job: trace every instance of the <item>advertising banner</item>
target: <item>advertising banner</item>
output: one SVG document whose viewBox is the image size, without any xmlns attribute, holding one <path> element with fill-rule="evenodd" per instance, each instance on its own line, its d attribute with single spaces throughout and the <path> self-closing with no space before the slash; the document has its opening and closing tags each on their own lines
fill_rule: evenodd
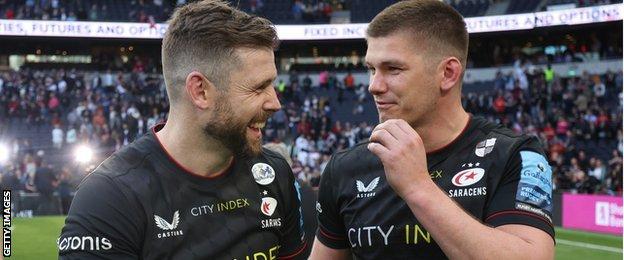
<svg viewBox="0 0 624 260">
<path fill-rule="evenodd" d="M 623 204 L 622 197 L 616 196 L 593 195 L 581 194 L 563 194 L 562 216 L 562 223 L 564 228 L 579 229 L 589 231 L 619 235 L 622 235 L 622 223 L 623 215 L 622 206 Z"/>
<path fill-rule="evenodd" d="M 166 23 L 152 23 L 100 22 L 66 21 L 14 20 L 0 19 L 0 36 L 27 36 L 50 37 L 78 37 L 101 38 L 154 39 L 162 39 L 168 27 Z M 599 5 L 598 6 L 531 13 L 475 17 L 465 18 L 468 33 L 476 33 L 533 29 L 539 27 L 569 25 L 615 21 L 622 20 L 624 4 Z M 368 23 L 348 24 L 291 25 L 275 25 L 280 40 L 328 40 L 351 39 L 364 39 Z"/>
</svg>

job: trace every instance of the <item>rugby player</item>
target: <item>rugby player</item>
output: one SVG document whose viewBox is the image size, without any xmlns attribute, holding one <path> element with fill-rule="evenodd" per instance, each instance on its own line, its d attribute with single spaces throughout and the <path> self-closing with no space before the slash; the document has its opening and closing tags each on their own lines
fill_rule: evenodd
<svg viewBox="0 0 624 260">
<path fill-rule="evenodd" d="M 554 255 L 554 231 L 551 218 L 552 204 L 552 173 L 537 138 L 516 134 L 509 130 L 467 113 L 461 105 L 461 87 L 467 59 L 468 39 L 465 22 L 459 13 L 440 0 L 412 0 L 397 3 L 387 8 L 375 17 L 368 27 L 366 63 L 370 70 L 369 92 L 374 96 L 381 123 L 374 128 L 369 142 L 361 143 L 346 151 L 334 155 L 323 173 L 317 206 L 319 226 L 312 252 L 311 259 L 398 259 L 552 259 Z"/>
<path fill-rule="evenodd" d="M 251 16 L 217 0 L 202 0 L 181 7 L 172 14 L 162 45 L 162 64 L 170 106 L 168 121 L 153 128 L 151 132 L 112 155 L 81 183 L 72 204 L 58 243 L 59 259 L 268 259 L 301 257 L 306 248 L 300 205 L 300 195 L 289 165 L 283 157 L 261 147 L 262 129 L 270 115 L 281 107 L 272 84 L 277 76 L 273 51 L 278 40 L 273 25 L 266 19 Z"/>
</svg>

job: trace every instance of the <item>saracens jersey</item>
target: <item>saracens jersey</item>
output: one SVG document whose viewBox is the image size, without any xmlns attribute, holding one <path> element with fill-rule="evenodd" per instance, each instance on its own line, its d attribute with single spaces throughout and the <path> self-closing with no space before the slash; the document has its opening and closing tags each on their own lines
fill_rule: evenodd
<svg viewBox="0 0 624 260">
<path fill-rule="evenodd" d="M 427 154 L 427 160 L 430 177 L 448 196 L 454 200 L 468 213 L 485 224 L 494 227 L 509 224 L 523 224 L 543 230 L 554 237 L 551 215 L 552 209 L 552 193 L 551 171 L 537 139 L 514 134 L 509 130 L 489 123 L 484 119 L 471 117 L 470 121 L 458 138 L 446 147 Z M 430 233 L 420 224 L 404 201 L 388 185 L 381 161 L 367 149 L 367 143 L 362 143 L 350 149 L 334 155 L 322 175 L 317 207 L 319 224 L 316 237 L 326 246 L 336 249 L 349 249 L 357 259 L 436 259 L 447 258 Z"/>
<path fill-rule="evenodd" d="M 282 157 L 268 150 L 263 150 L 259 157 L 248 159 L 236 158 L 228 170 L 216 178 L 203 178 L 186 170 L 170 157 L 155 135 L 161 125 L 151 132 L 118 152 L 105 161 L 82 182 L 73 201 L 58 243 L 60 259 L 231 259 L 248 260 L 286 258 L 301 258 L 306 245 L 303 232 L 299 192 L 289 165 Z"/>
</svg>

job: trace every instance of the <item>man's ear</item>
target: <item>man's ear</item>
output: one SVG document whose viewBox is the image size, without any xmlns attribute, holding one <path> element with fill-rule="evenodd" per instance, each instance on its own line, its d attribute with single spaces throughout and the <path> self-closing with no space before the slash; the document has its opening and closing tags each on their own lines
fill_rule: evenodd
<svg viewBox="0 0 624 260">
<path fill-rule="evenodd" d="M 214 92 L 216 92 L 215 85 L 211 82 L 201 73 L 196 71 L 193 71 L 187 75 L 185 82 L 185 89 L 191 101 L 194 106 L 200 109 L 207 109 L 213 105 L 215 96 Z"/>
<path fill-rule="evenodd" d="M 462 78 L 463 66 L 459 60 L 455 57 L 448 57 L 443 60 L 440 64 L 441 73 L 442 77 L 441 85 L 441 89 L 444 93 L 450 90 L 461 82 Z"/>
</svg>

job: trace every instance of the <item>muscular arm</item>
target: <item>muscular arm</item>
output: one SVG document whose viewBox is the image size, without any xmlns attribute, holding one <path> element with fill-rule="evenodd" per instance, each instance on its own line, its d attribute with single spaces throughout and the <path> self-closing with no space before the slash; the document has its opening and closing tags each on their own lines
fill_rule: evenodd
<svg viewBox="0 0 624 260">
<path fill-rule="evenodd" d="M 115 184 L 110 178 L 93 172 L 80 186 L 73 201 L 63 229 L 58 241 L 59 259 L 138 259 L 141 255 L 140 247 L 143 240 L 142 227 L 144 223 L 139 220 L 144 218 L 138 212 L 135 206 Z"/>
<path fill-rule="evenodd" d="M 522 225 L 504 225 L 494 228 L 485 225 L 468 214 L 432 182 L 405 194 L 403 198 L 406 202 L 415 216 L 420 222 L 431 234 L 441 248 L 450 259 L 466 258 L 473 259 L 554 259 L 554 244 L 552 238 L 546 232 L 530 226 Z"/>
<path fill-rule="evenodd" d="M 316 236 L 309 259 L 319 260 L 332 259 L 351 259 L 351 254 L 347 238 L 344 234 L 346 233 L 344 225 L 340 216 L 334 192 L 336 182 L 331 178 L 334 171 L 335 156 L 330 161 L 322 174 L 316 207 L 318 219 L 318 226 Z"/>
<path fill-rule="evenodd" d="M 486 225 L 475 219 L 467 213 L 442 191 L 437 186 L 429 177 L 424 146 L 421 137 L 403 120 L 389 120 L 377 126 L 373 132 L 368 149 L 379 157 L 382 161 L 388 182 L 398 195 L 402 197 L 421 224 L 429 231 L 441 248 L 449 258 L 490 259 L 552 259 L 554 255 L 554 244 L 552 238 L 544 231 L 528 225 L 505 224 L 495 228 Z"/>
<path fill-rule="evenodd" d="M 311 256 L 310 254 L 309 260 L 322 260 L 326 259 L 341 260 L 351 259 L 350 249 L 334 249 L 326 246 L 317 239 L 315 239 L 313 246 Z"/>
</svg>

